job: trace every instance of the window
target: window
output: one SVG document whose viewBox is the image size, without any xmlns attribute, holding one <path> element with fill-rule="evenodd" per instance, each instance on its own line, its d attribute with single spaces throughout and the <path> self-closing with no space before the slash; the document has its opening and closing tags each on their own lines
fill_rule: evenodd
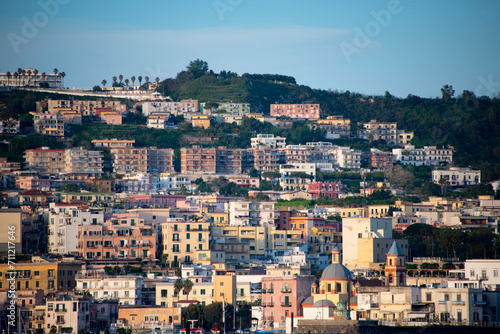
<svg viewBox="0 0 500 334">
<path fill-rule="evenodd" d="M 200 292 L 201 295 L 205 295 L 206 294 L 205 289 L 201 289 Z"/>
<path fill-rule="evenodd" d="M 190 233 L 186 233 L 186 239 L 190 239 Z M 189 225 L 188 226 L 189 228 Z"/>
</svg>

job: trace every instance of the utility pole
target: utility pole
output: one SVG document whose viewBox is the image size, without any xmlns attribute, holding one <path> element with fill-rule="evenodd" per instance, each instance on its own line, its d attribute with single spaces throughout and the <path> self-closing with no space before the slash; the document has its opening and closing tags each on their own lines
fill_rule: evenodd
<svg viewBox="0 0 500 334">
<path fill-rule="evenodd" d="M 226 329 L 225 312 L 225 293 L 223 293 L 223 305 L 222 303 L 223 309 L 223 332 L 224 334 L 226 333 Z"/>
</svg>

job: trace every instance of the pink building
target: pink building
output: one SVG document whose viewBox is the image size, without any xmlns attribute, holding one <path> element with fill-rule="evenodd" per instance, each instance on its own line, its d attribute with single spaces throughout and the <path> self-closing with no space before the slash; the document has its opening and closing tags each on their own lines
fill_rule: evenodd
<svg viewBox="0 0 500 334">
<path fill-rule="evenodd" d="M 342 186 L 340 182 L 313 182 L 308 184 L 308 193 L 312 194 L 314 199 L 322 196 L 329 198 L 339 198 L 339 196 L 342 192 Z"/>
<path fill-rule="evenodd" d="M 320 119 L 320 108 L 319 104 L 270 104 L 270 115 L 274 117 L 286 116 L 295 119 Z"/>
<path fill-rule="evenodd" d="M 122 114 L 117 112 L 106 112 L 108 113 L 103 113 L 103 115 L 102 117 L 106 123 L 106 124 L 117 125 L 121 125 L 122 123 Z"/>
<path fill-rule="evenodd" d="M 311 295 L 311 286 L 315 281 L 315 276 L 286 276 L 282 277 L 262 277 L 262 305 L 263 329 L 272 329 L 285 328 L 285 319 L 293 314 L 296 316 L 302 316 L 302 311 L 301 304 L 305 299 Z"/>
<path fill-rule="evenodd" d="M 128 213 L 124 214 L 115 214 L 101 225 L 87 225 L 78 227 L 78 250 L 80 255 L 87 261 L 94 261 L 95 264 L 105 264 L 106 261 L 112 261 L 123 260 L 129 262 L 135 262 L 137 258 L 142 258 L 142 260 L 156 261 L 156 237 L 153 226 L 144 223 L 144 219 L 139 218 L 139 213 Z"/>
</svg>

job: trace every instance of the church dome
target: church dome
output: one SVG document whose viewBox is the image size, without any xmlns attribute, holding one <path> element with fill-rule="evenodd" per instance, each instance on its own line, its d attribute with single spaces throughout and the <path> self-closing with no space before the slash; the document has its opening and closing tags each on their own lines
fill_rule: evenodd
<svg viewBox="0 0 500 334">
<path fill-rule="evenodd" d="M 325 269 L 322 274 L 321 279 L 335 280 L 338 279 L 347 279 L 349 278 L 351 274 L 349 270 L 346 267 L 339 263 L 332 263 L 326 268 Z"/>
</svg>

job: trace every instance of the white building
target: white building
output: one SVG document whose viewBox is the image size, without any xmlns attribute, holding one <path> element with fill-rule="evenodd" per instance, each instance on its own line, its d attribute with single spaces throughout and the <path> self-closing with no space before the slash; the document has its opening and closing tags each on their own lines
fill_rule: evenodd
<svg viewBox="0 0 500 334">
<path fill-rule="evenodd" d="M 103 157 L 101 151 L 90 151 L 83 147 L 74 148 L 65 150 L 65 161 L 66 165 L 65 172 L 67 174 L 84 174 L 90 176 L 96 177 L 100 177 L 103 173 Z"/>
<path fill-rule="evenodd" d="M 469 168 L 450 167 L 450 168 L 443 170 L 437 169 L 432 171 L 432 180 L 434 184 L 439 184 L 440 180 L 442 179 L 448 182 L 448 185 L 453 186 L 471 186 L 480 184 L 481 180 L 481 170 L 473 170 Z"/>
<path fill-rule="evenodd" d="M 229 224 L 232 226 L 255 226 L 267 224 L 274 224 L 275 214 L 275 202 L 261 202 L 239 201 L 229 202 Z"/>
<path fill-rule="evenodd" d="M 0 120 L 0 133 L 11 133 L 9 134 L 18 133 L 20 130 L 20 122 L 19 120 L 11 119 L 11 118 L 7 120 Z"/>
<path fill-rule="evenodd" d="M 338 147 L 333 150 L 333 152 L 336 156 L 337 164 L 340 168 L 344 168 L 354 170 L 359 170 L 361 167 L 361 150 L 351 149 L 348 147 Z"/>
<path fill-rule="evenodd" d="M 142 294 L 143 278 L 140 276 L 106 276 L 104 272 L 84 271 L 76 276 L 76 286 L 75 290 L 83 292 L 87 290 L 94 299 L 118 299 L 121 306 L 122 305 L 136 305 L 138 306 L 142 304 Z"/>
<path fill-rule="evenodd" d="M 278 148 L 278 149 L 287 147 L 286 146 L 286 138 L 280 137 L 276 137 L 272 134 L 258 134 L 257 137 L 251 138 L 251 147 L 254 148 Z"/>
<path fill-rule="evenodd" d="M 175 115 L 187 113 L 198 112 L 198 100 L 184 100 L 180 102 L 165 102 L 167 101 L 159 102 L 147 102 L 143 103 L 143 113 L 146 117 L 154 114 L 161 115 L 168 115 L 172 114 Z"/>
<path fill-rule="evenodd" d="M 49 253 L 62 255 L 71 254 L 78 254 L 78 227 L 86 225 L 101 225 L 104 221 L 104 211 L 97 209 L 85 209 L 79 204 L 55 203 L 50 203 L 49 211 L 48 240 L 48 247 Z"/>
<path fill-rule="evenodd" d="M 159 183 L 158 187 L 159 191 L 175 191 L 179 190 L 184 186 L 187 190 L 191 190 L 191 181 L 186 177 L 178 175 L 173 175 L 169 173 L 161 173 L 159 177 Z"/>
<path fill-rule="evenodd" d="M 292 165 L 280 165 L 279 169 L 280 177 L 280 185 L 284 191 L 296 190 L 307 190 L 307 185 L 315 180 L 316 174 L 316 164 L 312 163 L 296 163 Z M 298 177 L 292 173 L 304 173 L 311 176 L 311 179 Z"/>
<path fill-rule="evenodd" d="M 498 290 L 500 287 L 500 278 L 499 274 L 500 270 L 500 260 L 496 259 L 489 260 L 487 259 L 475 259 L 473 260 L 466 260 L 464 267 L 464 272 L 466 280 L 481 280 L 482 286 L 493 290 Z"/>
<path fill-rule="evenodd" d="M 147 121 L 147 128 L 160 129 L 165 129 L 168 119 L 169 115 L 149 115 Z"/>
<path fill-rule="evenodd" d="M 439 166 L 445 164 L 452 164 L 453 160 L 453 148 L 439 149 L 435 146 L 425 146 L 424 148 L 416 149 L 414 145 L 407 145 L 403 148 L 392 149 L 394 160 L 399 162 L 403 165 L 424 166 Z"/>
</svg>

